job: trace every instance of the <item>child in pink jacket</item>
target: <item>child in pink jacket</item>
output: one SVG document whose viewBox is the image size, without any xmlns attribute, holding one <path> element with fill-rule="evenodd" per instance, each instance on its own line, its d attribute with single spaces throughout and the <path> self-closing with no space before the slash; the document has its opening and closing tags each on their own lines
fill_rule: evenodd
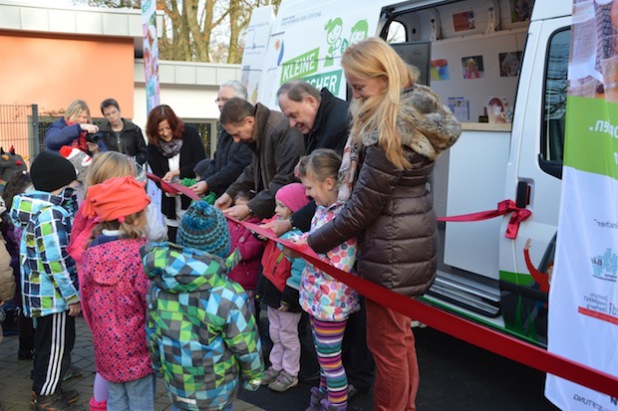
<svg viewBox="0 0 618 411">
<path fill-rule="evenodd" d="M 93 231 L 93 239 L 84 252 L 82 261 L 83 281 L 81 285 L 83 314 L 93 334 L 96 370 L 108 383 L 109 395 L 106 406 L 111 410 L 154 411 L 156 381 L 147 346 L 145 330 L 146 318 L 146 295 L 150 282 L 143 268 L 139 249 L 145 243 L 144 234 L 146 227 L 146 208 L 150 202 L 143 183 L 139 183 L 132 177 L 116 177 L 90 187 L 84 205 L 84 214 L 89 217 L 96 217 L 101 222 Z M 105 404 L 92 398 L 91 409 L 104 409 Z"/>
<path fill-rule="evenodd" d="M 261 268 L 261 260 L 264 249 L 264 243 L 256 238 L 253 233 L 242 225 L 231 220 L 228 220 L 228 225 L 230 236 L 231 250 L 238 249 L 242 257 L 237 266 L 228 273 L 228 277 L 242 286 L 249 298 L 249 306 L 253 314 L 256 314 L 255 305 L 255 289 Z M 240 191 L 235 198 L 236 205 L 248 204 L 255 195 L 248 191 Z M 253 216 L 243 220 L 252 223 L 259 224 L 260 218 Z"/>
</svg>

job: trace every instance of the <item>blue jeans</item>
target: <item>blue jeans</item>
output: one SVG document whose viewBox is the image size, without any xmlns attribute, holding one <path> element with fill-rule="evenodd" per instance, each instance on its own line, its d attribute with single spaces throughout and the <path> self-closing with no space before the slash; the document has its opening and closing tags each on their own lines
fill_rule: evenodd
<svg viewBox="0 0 618 411">
<path fill-rule="evenodd" d="M 152 411 L 155 409 L 156 377 L 152 374 L 140 379 L 128 382 L 120 383 L 108 382 L 109 397 L 107 404 L 108 411 L 124 411 L 128 410 L 135 411 Z"/>
<path fill-rule="evenodd" d="M 179 408 L 174 404 L 172 404 L 170 410 L 171 411 L 184 411 L 184 410 Z M 221 411 L 232 411 L 232 404 L 229 404 L 229 405 L 222 409 Z"/>
</svg>

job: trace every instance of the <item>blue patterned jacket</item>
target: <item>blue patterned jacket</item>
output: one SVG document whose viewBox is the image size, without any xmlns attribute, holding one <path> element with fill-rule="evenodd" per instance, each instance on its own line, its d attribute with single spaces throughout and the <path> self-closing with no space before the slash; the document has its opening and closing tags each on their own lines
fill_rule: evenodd
<svg viewBox="0 0 618 411">
<path fill-rule="evenodd" d="M 263 374 L 263 366 L 256 322 L 248 306 L 248 298 L 240 285 L 228 279 L 226 274 L 239 258 L 236 252 L 226 260 L 201 251 L 172 244 L 172 243 L 146 243 L 141 250 L 145 271 L 152 281 L 147 297 L 148 306 L 146 332 L 154 370 L 163 377 L 172 402 L 180 409 L 191 410 L 220 410 L 231 404 L 237 392 L 240 374 L 246 389 L 254 390 L 258 388 Z"/>
<path fill-rule="evenodd" d="M 69 305 L 79 303 L 78 282 L 74 261 L 67 253 L 73 218 L 78 208 L 73 188 L 66 188 L 57 195 L 39 191 L 35 191 L 15 196 L 10 213 L 13 223 L 23 229 L 20 246 L 21 286 L 24 314 L 29 317 L 41 317 L 69 310 Z"/>
</svg>

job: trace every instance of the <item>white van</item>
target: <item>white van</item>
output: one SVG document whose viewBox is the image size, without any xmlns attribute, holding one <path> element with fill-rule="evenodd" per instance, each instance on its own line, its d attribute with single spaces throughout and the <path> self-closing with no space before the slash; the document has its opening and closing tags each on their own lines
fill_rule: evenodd
<svg viewBox="0 0 618 411">
<path fill-rule="evenodd" d="M 256 91 L 259 101 L 276 109 L 275 92 L 281 84 L 292 79 L 304 78 L 319 88 L 326 87 L 341 98 L 350 97 L 338 59 L 348 45 L 370 35 L 378 35 L 390 42 L 403 58 L 420 67 L 422 82 L 429 83 L 462 122 L 463 132 L 458 142 L 437 161 L 432 183 L 437 216 L 451 216 L 495 209 L 502 200 L 512 200 L 533 213 L 520 226 L 516 239 L 505 238 L 511 215 L 478 222 L 439 223 L 442 243 L 440 263 L 436 282 L 424 299 L 436 305 L 499 328 L 540 345 L 546 345 L 547 295 L 531 277 L 524 258 L 524 245 L 531 238 L 530 261 L 543 273 L 554 258 L 547 249 L 555 235 L 558 219 L 565 120 L 572 0 L 467 0 L 455 1 L 421 0 L 396 3 L 368 0 L 283 0 L 271 32 L 262 74 Z"/>
</svg>

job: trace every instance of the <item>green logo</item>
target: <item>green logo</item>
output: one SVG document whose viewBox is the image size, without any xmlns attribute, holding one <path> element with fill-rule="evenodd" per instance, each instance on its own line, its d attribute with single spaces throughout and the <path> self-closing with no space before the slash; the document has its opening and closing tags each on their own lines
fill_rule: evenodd
<svg viewBox="0 0 618 411">
<path fill-rule="evenodd" d="M 301 78 L 314 73 L 318 70 L 318 62 L 319 48 L 316 48 L 295 58 L 283 63 L 280 84 L 283 84 L 290 80 Z"/>
</svg>

